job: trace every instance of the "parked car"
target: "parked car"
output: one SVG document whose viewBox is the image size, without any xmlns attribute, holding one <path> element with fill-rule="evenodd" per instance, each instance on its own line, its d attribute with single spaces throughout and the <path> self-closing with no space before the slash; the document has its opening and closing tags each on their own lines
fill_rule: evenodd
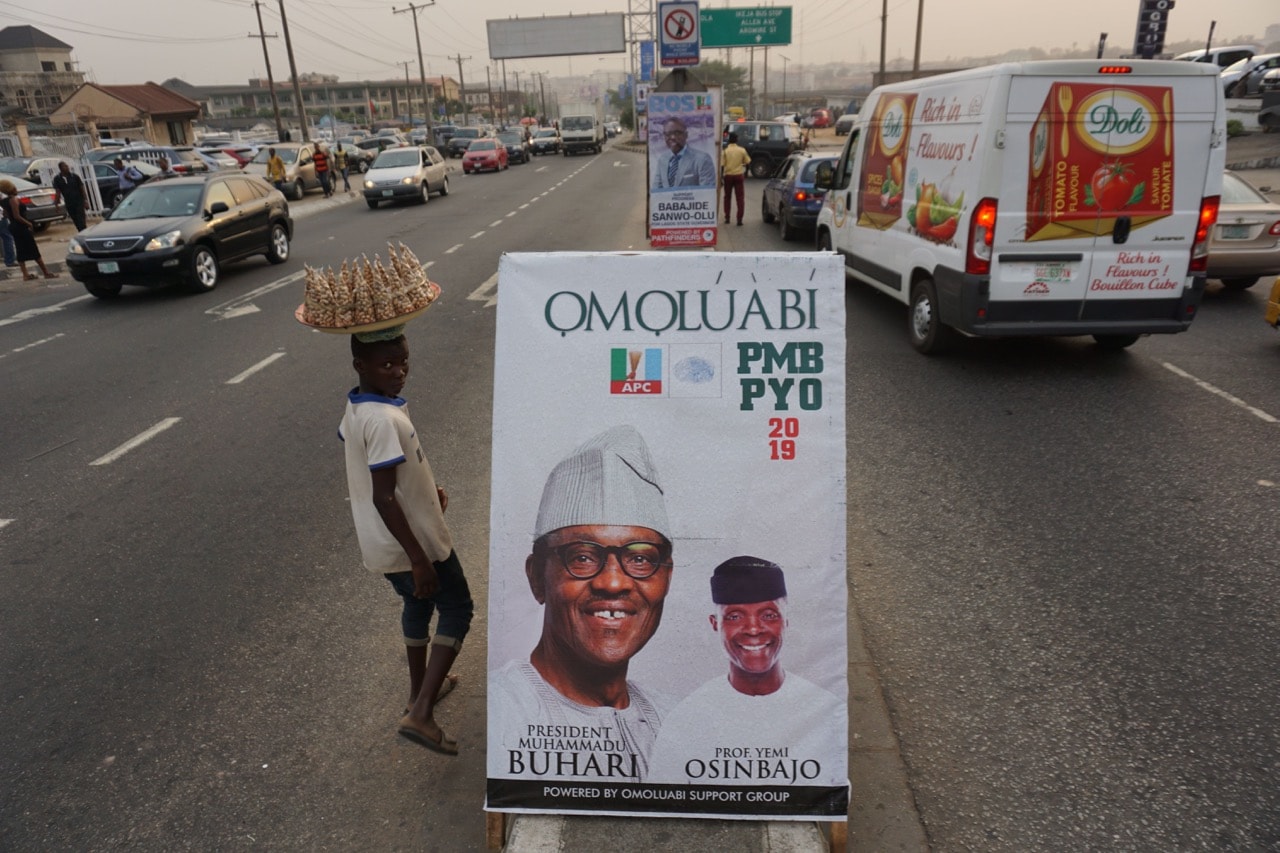
<svg viewBox="0 0 1280 853">
<path fill-rule="evenodd" d="M 380 154 L 365 176 L 363 184 L 363 194 L 369 209 L 376 209 L 381 201 L 413 198 L 424 204 L 428 201 L 431 193 L 438 193 L 441 197 L 449 195 L 448 167 L 446 161 L 436 148 L 428 146 L 408 146 L 387 149 Z"/>
<path fill-rule="evenodd" d="M 1219 75 L 1224 87 L 1224 93 L 1229 97 L 1237 98 L 1254 96 L 1260 94 L 1263 76 L 1269 71 L 1280 68 L 1280 53 L 1258 54 L 1250 58 L 1241 60 L 1223 70 Z"/>
<path fill-rule="evenodd" d="M 798 127 L 790 122 L 738 121 L 726 124 L 723 134 L 726 141 L 730 131 L 738 134 L 738 144 L 746 150 L 751 160 L 748 173 L 754 178 L 766 178 L 772 175 L 778 166 L 788 157 L 801 149 L 800 132 Z"/>
<path fill-rule="evenodd" d="M 52 223 L 66 219 L 66 209 L 61 205 L 58 192 L 50 187 L 43 186 L 17 176 L 8 177 L 17 190 L 17 196 L 21 204 L 27 205 L 26 216 L 36 231 L 43 231 Z"/>
<path fill-rule="evenodd" d="M 1243 59 L 1250 58 L 1261 51 L 1256 45 L 1232 45 L 1212 48 L 1207 51 L 1203 48 L 1185 52 L 1174 57 L 1174 61 L 1189 61 L 1210 63 L 1215 64 L 1221 68 L 1225 68 Z"/>
<path fill-rule="evenodd" d="M 530 147 L 522 130 L 508 130 L 499 132 L 498 138 L 506 148 L 509 162 L 514 163 L 527 163 L 531 157 Z"/>
<path fill-rule="evenodd" d="M 509 168 L 509 161 L 506 147 L 499 140 L 491 138 L 482 138 L 471 141 L 463 157 L 463 167 L 464 173 L 478 172 L 488 169 L 498 171 Z"/>
<path fill-rule="evenodd" d="M 26 178 L 30 164 L 37 158 L 31 157 L 0 157 L 0 174 L 15 176 Z"/>
<path fill-rule="evenodd" d="M 219 168 L 232 169 L 237 169 L 241 167 L 240 161 L 220 148 L 211 148 L 207 147 L 198 149 L 200 153 L 213 160 Z"/>
<path fill-rule="evenodd" d="M 1280 92 L 1280 68 L 1267 71 L 1262 77 L 1260 81 L 1259 88 L 1260 93 L 1264 94 L 1272 92 Z"/>
<path fill-rule="evenodd" d="M 368 162 L 370 166 L 373 161 L 381 152 L 390 148 L 407 146 L 402 137 L 398 135 L 384 135 L 362 138 L 354 143 L 354 150 L 360 151 L 369 156 Z M 344 142 L 344 151 L 347 147 Z"/>
<path fill-rule="evenodd" d="M 858 113 L 845 113 L 838 118 L 834 124 L 834 132 L 836 136 L 849 135 L 852 131 L 852 129 L 858 117 Z"/>
<path fill-rule="evenodd" d="M 118 176 L 112 163 L 99 161 L 91 164 L 102 202 L 106 209 L 114 208 L 124 197 L 119 188 Z M 135 162 L 131 164 L 148 179 L 160 173 L 158 167 L 144 162 Z"/>
<path fill-rule="evenodd" d="M 320 183 L 315 171 L 313 160 L 315 149 L 313 143 L 294 143 L 288 142 L 262 148 L 250 163 L 243 168 L 246 173 L 258 176 L 266 180 L 268 160 L 273 147 L 284 163 L 286 172 L 285 191 L 286 195 L 293 200 L 301 200 L 307 190 L 320 187 Z"/>
<path fill-rule="evenodd" d="M 148 183 L 135 189 L 104 219 L 71 238 L 66 261 L 69 273 L 93 295 L 104 299 L 118 296 L 124 284 L 152 287 L 178 282 L 195 292 L 212 291 L 218 283 L 222 264 L 261 253 L 274 265 L 288 260 L 293 224 L 284 195 L 260 178 L 240 173 L 218 172 Z"/>
<path fill-rule="evenodd" d="M 367 172 L 382 149 L 377 143 L 366 148 L 360 147 L 358 143 L 368 137 L 352 135 L 339 138 L 334 145 L 330 146 L 331 153 L 335 151 L 338 144 L 342 145 L 343 150 L 347 155 L 349 172 L 362 174 Z"/>
<path fill-rule="evenodd" d="M 802 119 L 802 125 L 807 128 L 817 129 L 829 127 L 833 124 L 830 110 L 823 108 L 818 108 L 812 110 L 808 116 Z"/>
<path fill-rule="evenodd" d="M 560 153 L 561 145 L 558 129 L 553 128 L 541 128 L 534 132 L 531 142 L 531 153 L 535 155 Z"/>
<path fill-rule="evenodd" d="M 448 155 L 453 158 L 463 157 L 469 145 L 475 140 L 486 135 L 480 127 L 460 127 L 455 130 L 447 145 Z"/>
<path fill-rule="evenodd" d="M 1223 176 L 1223 186 L 1217 221 L 1211 232 L 1206 277 L 1220 280 L 1225 287 L 1232 290 L 1242 290 L 1253 286 L 1260 276 L 1280 274 L 1280 204 L 1272 202 L 1258 190 L 1234 172 L 1226 171 Z"/>
<path fill-rule="evenodd" d="M 221 149 L 224 153 L 235 159 L 239 167 L 242 167 L 251 161 L 257 152 L 259 146 L 247 145 L 235 146 L 225 147 Z"/>
<path fill-rule="evenodd" d="M 448 142 L 457 130 L 457 126 L 450 124 L 439 124 L 433 126 L 432 131 L 433 138 L 430 143 L 443 153 L 447 153 L 447 148 Z"/>
<path fill-rule="evenodd" d="M 143 146 L 129 145 L 116 150 L 108 160 L 112 160 L 115 156 L 119 156 L 126 162 L 145 162 L 155 164 L 162 157 L 166 159 L 173 170 L 180 174 L 191 174 L 211 171 L 215 167 L 199 152 L 195 148 L 188 146 L 171 147 L 167 146 Z"/>
<path fill-rule="evenodd" d="M 812 234 L 825 197 L 825 191 L 815 189 L 814 184 L 818 167 L 822 163 L 830 164 L 834 168 L 837 156 L 815 156 L 805 153 L 798 153 L 790 156 L 766 184 L 762 193 L 762 218 L 767 223 L 777 223 L 783 240 L 791 241 L 802 233 Z"/>
</svg>

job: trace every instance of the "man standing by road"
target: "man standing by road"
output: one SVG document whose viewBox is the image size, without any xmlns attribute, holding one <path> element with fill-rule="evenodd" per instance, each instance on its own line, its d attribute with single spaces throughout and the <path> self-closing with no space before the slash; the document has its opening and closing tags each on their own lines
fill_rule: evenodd
<svg viewBox="0 0 1280 853">
<path fill-rule="evenodd" d="M 321 144 L 317 142 L 313 158 L 313 163 L 316 174 L 319 181 L 325 198 L 329 198 L 332 194 L 332 188 L 330 182 L 330 164 L 328 155 Z"/>
<path fill-rule="evenodd" d="M 334 156 L 334 188 L 336 192 L 336 183 L 337 175 L 341 175 L 344 183 L 344 192 L 350 192 L 349 175 L 349 162 L 348 153 L 344 149 L 341 142 L 338 142 Z"/>
<path fill-rule="evenodd" d="M 787 589 L 782 568 L 773 562 L 752 556 L 738 556 L 719 564 L 710 578 L 711 596 L 717 611 L 708 617 L 712 631 L 718 633 L 729 662 L 728 673 L 702 685 L 679 704 L 666 719 L 652 757 L 650 782 L 706 781 L 704 776 L 695 781 L 689 767 L 699 772 L 733 750 L 746 749 L 750 757 L 786 756 L 786 762 L 724 766 L 719 780 L 747 784 L 799 784 L 839 786 L 847 781 L 847 762 L 839 760 L 842 727 L 848 726 L 846 714 L 835 696 L 794 673 L 785 671 L 780 660 L 787 625 L 786 610 Z"/>
<path fill-rule="evenodd" d="M 728 225 L 731 215 L 732 199 L 736 196 L 738 212 L 737 226 L 743 225 L 746 169 L 751 160 L 745 149 L 738 145 L 738 135 L 732 132 L 728 135 L 728 143 L 721 153 L 721 165 L 723 177 L 724 209 L 724 221 Z"/>
<path fill-rule="evenodd" d="M 647 644 L 659 626 L 672 572 L 672 545 L 663 494 L 652 459 L 640 434 L 631 426 L 617 426 L 591 439 L 554 467 L 545 485 L 537 517 L 532 550 L 525 563 L 525 574 L 534 598 L 543 606 L 541 637 L 529 657 L 511 662 L 490 677 L 490 736 L 500 744 L 501 766 L 490 765 L 490 776 L 518 777 L 525 772 L 537 774 L 550 761 L 552 778 L 607 777 L 622 781 L 642 779 L 668 700 L 627 680 L 629 661 Z M 581 730 L 597 735 L 568 746 L 551 740 Z"/>
<path fill-rule="evenodd" d="M 69 164 L 63 160 L 58 163 L 59 174 L 54 177 L 52 183 L 53 188 L 58 191 L 61 201 L 78 232 L 84 230 L 86 226 L 86 214 L 89 204 L 83 181 L 80 176 L 71 171 Z"/>
<path fill-rule="evenodd" d="M 277 189 L 283 192 L 286 179 L 286 171 L 283 159 L 279 156 L 274 147 L 268 147 L 267 174 L 267 178 Z"/>
<path fill-rule="evenodd" d="M 716 172 L 714 163 L 710 155 L 688 145 L 688 130 L 684 120 L 672 115 L 663 125 L 663 138 L 668 150 L 661 155 L 651 181 L 652 188 L 659 189 L 681 187 L 714 187 L 716 182 Z"/>
<path fill-rule="evenodd" d="M 146 181 L 146 176 L 131 163 L 127 167 L 121 157 L 116 157 L 113 162 L 118 181 L 118 194 L 121 200 L 140 184 Z"/>
</svg>

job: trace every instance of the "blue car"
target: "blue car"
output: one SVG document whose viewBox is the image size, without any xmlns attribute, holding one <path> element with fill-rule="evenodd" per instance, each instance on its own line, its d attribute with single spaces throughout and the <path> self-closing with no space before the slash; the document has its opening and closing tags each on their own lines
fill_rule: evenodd
<svg viewBox="0 0 1280 853">
<path fill-rule="evenodd" d="M 795 239 L 802 232 L 813 233 L 821 206 L 826 192 L 813 188 L 819 163 L 828 163 L 834 167 L 837 156 L 816 156 L 805 153 L 796 153 L 789 156 L 765 185 L 762 196 L 762 217 L 766 223 L 777 223 L 782 239 L 788 241 Z"/>
</svg>

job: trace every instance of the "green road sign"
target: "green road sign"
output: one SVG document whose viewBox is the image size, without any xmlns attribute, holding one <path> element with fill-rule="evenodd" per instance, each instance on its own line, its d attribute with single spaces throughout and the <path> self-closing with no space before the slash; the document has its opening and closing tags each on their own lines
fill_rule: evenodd
<svg viewBox="0 0 1280 853">
<path fill-rule="evenodd" d="M 792 8 L 786 7 L 728 9 L 710 9 L 703 7 L 700 11 L 701 46 L 705 48 L 786 45 L 791 43 Z"/>
</svg>

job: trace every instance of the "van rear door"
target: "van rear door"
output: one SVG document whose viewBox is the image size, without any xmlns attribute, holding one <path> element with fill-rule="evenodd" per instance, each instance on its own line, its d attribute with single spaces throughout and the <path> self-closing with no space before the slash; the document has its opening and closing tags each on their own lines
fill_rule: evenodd
<svg viewBox="0 0 1280 853">
<path fill-rule="evenodd" d="M 1219 106 L 1213 76 L 1195 65 L 1135 61 L 1108 74 L 1101 63 L 1070 63 L 1090 68 L 1089 74 L 1016 74 L 1010 82 L 1006 148 L 991 279 L 992 322 L 999 322 L 1002 313 L 1056 327 L 1076 321 L 1083 326 L 1132 322 L 1134 331 L 1150 322 L 1149 331 L 1178 331 L 1158 326 L 1191 320 L 1177 316 L 1185 289 L 1194 285 L 1188 267 L 1210 164 L 1210 145 Z M 1219 145 L 1216 167 L 1220 173 L 1224 155 Z"/>
</svg>

